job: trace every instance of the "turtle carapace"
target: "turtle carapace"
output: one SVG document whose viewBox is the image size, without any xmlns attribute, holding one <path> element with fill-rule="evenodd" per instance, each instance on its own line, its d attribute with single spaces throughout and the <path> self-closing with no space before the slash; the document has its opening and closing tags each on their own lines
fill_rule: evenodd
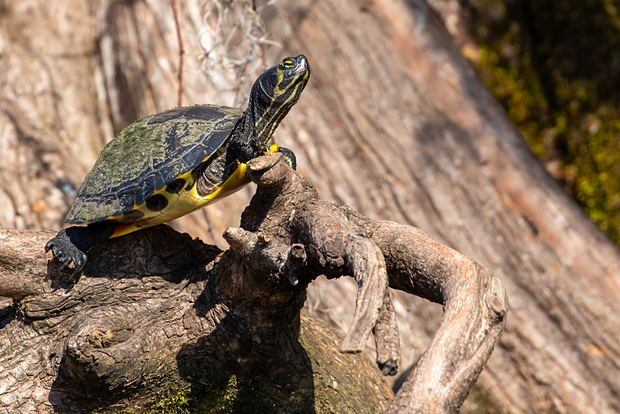
<svg viewBox="0 0 620 414">
<path fill-rule="evenodd" d="M 79 189 L 77 197 L 66 218 L 68 223 L 87 225 L 66 228 L 46 244 L 46 251 L 52 250 L 53 256 L 62 262 L 63 266 L 74 266 L 74 275 L 83 268 L 87 259 L 86 252 L 97 243 L 144 228 L 167 222 L 213 202 L 242 188 L 249 180 L 245 173 L 245 163 L 258 156 L 281 149 L 274 145 L 269 148 L 265 145 L 279 124 L 299 98 L 310 76 L 310 70 L 306 56 L 287 57 L 260 75 L 253 85 L 246 110 L 214 105 L 200 105 L 173 109 L 140 119 L 123 129 L 103 150 Z M 295 166 L 294 154 L 289 150 L 281 148 L 290 165 Z"/>
</svg>

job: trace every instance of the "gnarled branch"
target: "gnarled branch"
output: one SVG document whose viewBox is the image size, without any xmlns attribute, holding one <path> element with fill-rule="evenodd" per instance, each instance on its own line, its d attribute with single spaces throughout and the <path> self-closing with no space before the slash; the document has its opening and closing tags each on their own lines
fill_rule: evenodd
<svg viewBox="0 0 620 414">
<path fill-rule="evenodd" d="M 502 331 L 508 306 L 503 286 L 497 276 L 457 252 L 435 242 L 418 229 L 389 222 L 366 219 L 350 209 L 320 200 L 313 186 L 274 154 L 250 161 L 247 170 L 259 188 L 241 219 L 241 227 L 228 229 L 224 235 L 231 248 L 226 253 L 161 226 L 107 242 L 91 250 L 84 275 L 75 285 L 54 262 L 48 266 L 49 278 L 44 280 L 45 268 L 42 246 L 50 233 L 22 233 L 3 229 L 0 253 L 0 294 L 14 298 L 18 318 L 3 326 L 3 337 L 19 346 L 3 346 L 0 379 L 6 386 L 0 398 L 0 409 L 85 410 L 138 404 L 128 392 L 145 392 L 139 411 L 171 385 L 190 386 L 193 405 L 205 411 L 213 401 L 203 400 L 213 389 L 234 394 L 232 404 L 251 404 L 259 409 L 275 404 L 285 411 L 320 410 L 322 399 L 314 398 L 320 387 L 331 408 L 357 406 L 360 413 L 386 409 L 389 392 L 382 386 L 373 388 L 357 378 L 360 357 L 350 353 L 360 352 L 371 332 L 375 334 L 377 362 L 384 374 L 396 374 L 399 361 L 398 329 L 387 286 L 403 290 L 445 305 L 444 320 L 433 341 L 387 410 L 391 412 L 456 412 L 477 378 Z M 353 324 L 340 348 L 348 353 L 337 356 L 315 342 L 300 344 L 301 313 L 307 285 L 318 276 L 354 276 L 359 288 Z M 324 366 L 326 360 L 340 367 L 338 374 Z M 333 383 L 326 392 L 319 380 Z M 366 379 L 376 375 L 364 367 Z"/>
</svg>

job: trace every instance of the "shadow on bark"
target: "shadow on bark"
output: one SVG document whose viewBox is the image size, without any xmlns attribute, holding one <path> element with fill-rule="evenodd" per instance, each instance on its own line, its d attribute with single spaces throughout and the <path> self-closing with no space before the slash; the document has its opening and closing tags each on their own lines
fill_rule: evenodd
<svg viewBox="0 0 620 414">
<path fill-rule="evenodd" d="M 315 403 L 314 398 L 315 393 L 312 366 L 309 356 L 295 336 L 286 338 L 288 343 L 287 349 L 280 348 L 281 352 L 265 352 L 249 337 L 235 333 L 239 324 L 231 320 L 231 315 L 222 320 L 218 326 L 210 335 L 202 337 L 195 343 L 182 346 L 177 359 L 180 375 L 191 383 L 190 396 L 194 402 L 192 408 L 197 412 L 217 411 L 223 407 L 229 412 L 240 413 L 252 412 L 259 413 L 277 412 L 276 407 L 287 407 L 287 412 L 296 413 L 314 412 Z"/>
</svg>

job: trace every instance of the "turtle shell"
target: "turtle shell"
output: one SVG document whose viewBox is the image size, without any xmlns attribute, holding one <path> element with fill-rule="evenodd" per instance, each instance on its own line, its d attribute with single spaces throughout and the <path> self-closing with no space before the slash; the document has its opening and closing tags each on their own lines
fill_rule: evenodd
<svg viewBox="0 0 620 414">
<path fill-rule="evenodd" d="M 149 197 L 179 176 L 192 170 L 210 157 L 223 145 L 243 113 L 243 109 L 211 105 L 195 105 L 197 106 L 177 108 L 141 119 L 124 128 L 103 150 L 93 167 L 78 190 L 78 195 L 66 218 L 67 223 L 90 223 L 114 218 L 145 202 Z"/>
</svg>

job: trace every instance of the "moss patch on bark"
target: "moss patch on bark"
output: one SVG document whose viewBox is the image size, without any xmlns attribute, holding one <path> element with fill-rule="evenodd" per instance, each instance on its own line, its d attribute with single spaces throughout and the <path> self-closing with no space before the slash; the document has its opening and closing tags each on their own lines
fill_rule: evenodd
<svg viewBox="0 0 620 414">
<path fill-rule="evenodd" d="M 500 101 L 521 131 L 533 150 L 547 165 L 551 173 L 562 182 L 581 204 L 590 216 L 614 241 L 620 245 L 620 3 L 616 0 L 542 0 L 538 2 L 497 0 L 470 0 L 462 4 L 469 33 L 476 47 L 464 47 L 463 52 L 473 63 L 486 84 Z"/>
</svg>

